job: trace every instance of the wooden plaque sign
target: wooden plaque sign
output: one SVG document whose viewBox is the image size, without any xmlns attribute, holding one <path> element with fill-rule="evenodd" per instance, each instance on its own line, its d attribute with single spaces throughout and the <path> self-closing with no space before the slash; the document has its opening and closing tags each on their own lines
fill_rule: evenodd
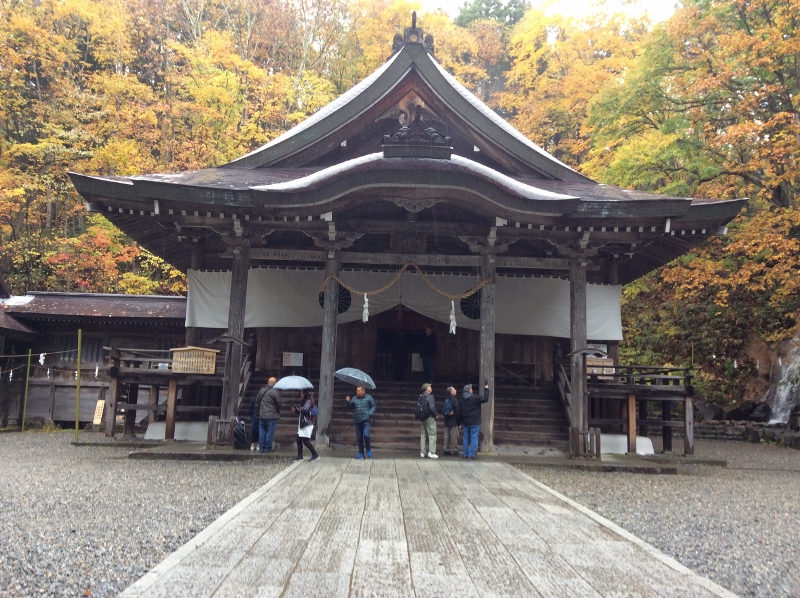
<svg viewBox="0 0 800 598">
<path fill-rule="evenodd" d="M 102 423 L 102 419 L 105 405 L 105 400 L 102 399 L 97 401 L 93 421 L 93 425 L 99 425 Z"/>
</svg>

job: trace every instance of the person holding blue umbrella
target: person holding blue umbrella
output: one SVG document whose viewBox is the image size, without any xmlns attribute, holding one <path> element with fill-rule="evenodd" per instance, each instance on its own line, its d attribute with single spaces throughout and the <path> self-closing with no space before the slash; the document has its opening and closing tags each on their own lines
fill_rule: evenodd
<svg viewBox="0 0 800 598">
<path fill-rule="evenodd" d="M 347 407 L 354 410 L 354 420 L 358 449 L 358 453 L 355 459 L 364 459 L 366 453 L 366 458 L 372 458 L 371 444 L 370 439 L 370 426 L 372 417 L 376 410 L 376 405 L 375 401 L 371 395 L 367 394 L 364 386 L 358 386 L 356 390 L 356 396 L 351 398 L 350 394 L 346 398 Z"/>
</svg>

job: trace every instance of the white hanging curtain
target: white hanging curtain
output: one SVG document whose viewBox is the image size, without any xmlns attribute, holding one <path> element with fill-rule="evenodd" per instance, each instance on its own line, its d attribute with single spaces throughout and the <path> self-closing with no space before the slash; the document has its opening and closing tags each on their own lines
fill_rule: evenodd
<svg viewBox="0 0 800 598">
<path fill-rule="evenodd" d="M 265 268 L 250 270 L 248 281 L 245 327 L 303 327 L 322 326 L 323 314 L 318 297 L 326 276 L 322 270 L 295 270 Z M 569 281 L 552 278 L 498 277 L 495 294 L 496 333 L 517 334 L 570 338 Z M 432 290 L 417 273 L 406 272 L 398 283 L 382 293 L 368 296 L 368 306 L 363 294 L 385 286 L 395 275 L 389 272 L 343 271 L 339 277 L 360 293 L 352 293 L 349 310 L 338 315 L 337 322 L 346 323 L 363 319 L 365 315 L 375 315 L 395 307 L 402 300 L 403 306 L 445 324 L 450 324 L 451 312 L 458 317 L 458 327 L 479 330 L 480 321 L 469 319 L 461 313 L 459 302 L 453 302 Z M 231 273 L 227 272 L 205 272 L 189 270 L 186 326 L 227 329 Z M 587 318 L 588 338 L 602 340 L 622 340 L 620 303 L 621 287 L 614 285 L 589 285 L 587 289 Z M 452 294 L 462 294 L 476 285 L 480 279 L 474 275 L 429 274 L 428 278 L 437 288 Z"/>
</svg>

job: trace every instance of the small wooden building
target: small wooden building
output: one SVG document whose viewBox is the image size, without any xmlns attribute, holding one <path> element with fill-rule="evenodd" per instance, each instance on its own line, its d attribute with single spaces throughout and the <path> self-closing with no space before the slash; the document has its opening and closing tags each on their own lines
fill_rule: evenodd
<svg viewBox="0 0 800 598">
<path fill-rule="evenodd" d="M 186 301 L 185 297 L 173 297 L 47 292 L 32 292 L 22 296 L 0 298 L 0 335 L 5 335 L 5 347 L 1 348 L 0 369 L 14 371 L 10 385 L 7 372 L 0 376 L 0 396 L 3 400 L 3 423 L 13 420 L 21 423 L 28 350 L 32 353 L 26 420 L 42 422 L 75 422 L 75 412 L 78 330 L 82 330 L 81 357 L 81 408 L 79 416 L 81 422 L 92 422 L 97 401 L 106 399 L 111 382 L 106 365 L 107 347 L 133 348 L 156 356 L 184 344 Z M 137 404 L 139 388 L 127 399 Z M 143 395 L 150 389 L 142 387 Z"/>
<path fill-rule="evenodd" d="M 441 67 L 434 56 L 433 39 L 414 25 L 396 36 L 391 57 L 377 71 L 310 118 L 268 144 L 224 166 L 196 171 L 123 177 L 69 174 L 91 211 L 102 213 L 139 243 L 189 274 L 186 344 L 196 344 L 202 328 L 226 327 L 228 335 L 243 342 L 245 327 L 257 330 L 256 368 L 278 373 L 284 352 L 303 353 L 305 372 L 319 382 L 318 440 L 330 441 L 335 368 L 357 366 L 387 378 L 413 377 L 419 331 L 429 325 L 438 333 L 437 383 L 489 382 L 493 396 L 483 414 L 483 451 L 494 448 L 495 382 L 511 378 L 552 385 L 557 360 L 567 357 L 572 397 L 584 397 L 586 382 L 582 351 L 591 343 L 603 345 L 613 359 L 620 336 L 619 287 L 681 255 L 711 235 L 722 234 L 745 200 L 711 201 L 636 192 L 596 183 L 546 153 L 493 112 Z M 229 343 L 221 418 L 231 417 L 240 399 L 239 372 L 244 343 Z M 589 427 L 585 400 L 572 400 L 567 409 L 571 428 L 582 433 Z M 449 334 L 451 315 L 456 321 L 455 334 Z"/>
</svg>

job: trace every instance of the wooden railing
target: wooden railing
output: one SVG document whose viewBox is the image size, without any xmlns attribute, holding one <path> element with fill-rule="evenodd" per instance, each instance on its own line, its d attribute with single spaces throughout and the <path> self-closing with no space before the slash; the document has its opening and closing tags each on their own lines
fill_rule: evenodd
<svg viewBox="0 0 800 598">
<path fill-rule="evenodd" d="M 572 418 L 571 399 L 571 387 L 570 378 L 562 363 L 557 363 L 557 380 L 556 382 L 559 394 L 566 412 L 570 427 L 571 430 L 573 426 Z"/>
<path fill-rule="evenodd" d="M 613 373 L 603 372 L 602 376 L 589 376 L 588 392 L 590 400 L 623 402 L 623 409 L 628 413 L 623 417 L 595 417 L 589 419 L 589 425 L 602 426 L 620 426 L 626 430 L 628 438 L 628 451 L 632 453 L 636 451 L 637 427 L 646 437 L 649 427 L 661 427 L 664 451 L 672 451 L 672 429 L 682 429 L 684 436 L 684 453 L 690 456 L 694 452 L 692 399 L 694 389 L 691 383 L 696 369 L 690 368 L 659 367 L 647 366 L 616 366 Z M 647 408 L 648 402 L 660 403 L 662 420 L 648 419 Z M 673 404 L 684 405 L 684 416 L 682 421 L 672 420 L 672 408 Z"/>
</svg>

